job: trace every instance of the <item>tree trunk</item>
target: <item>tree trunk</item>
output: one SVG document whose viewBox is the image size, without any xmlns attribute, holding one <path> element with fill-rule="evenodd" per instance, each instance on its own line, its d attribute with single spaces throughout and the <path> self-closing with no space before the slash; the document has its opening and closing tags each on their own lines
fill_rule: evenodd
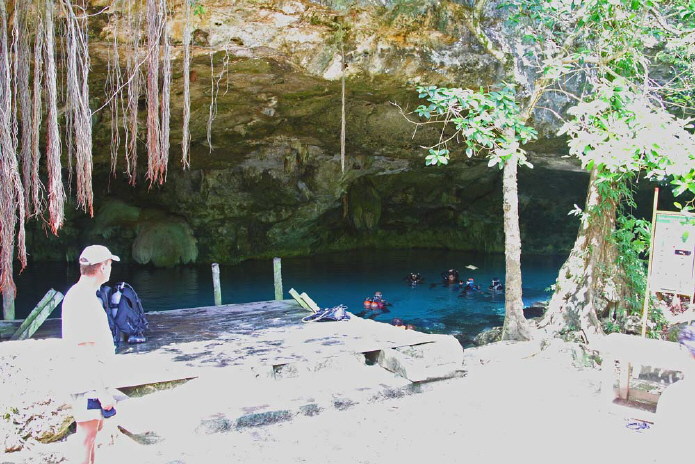
<svg viewBox="0 0 695 464">
<path fill-rule="evenodd" d="M 546 314 L 539 326 L 548 328 L 553 332 L 558 333 L 568 330 L 582 331 L 587 341 L 603 332 L 599 317 L 610 310 L 611 306 L 617 304 L 625 287 L 623 275 L 617 261 L 618 255 L 616 247 L 609 239 L 615 229 L 617 200 L 603 197 L 599 192 L 598 173 L 594 168 L 590 176 L 584 217 L 576 241 L 568 258 L 560 269 L 555 289 Z"/>
<path fill-rule="evenodd" d="M 517 178 L 518 162 L 516 155 L 505 163 L 503 173 L 503 203 L 505 242 L 505 317 L 502 336 L 503 340 L 528 340 L 532 338 L 531 328 L 523 313 L 521 265 L 521 243 L 519 223 Z"/>
</svg>

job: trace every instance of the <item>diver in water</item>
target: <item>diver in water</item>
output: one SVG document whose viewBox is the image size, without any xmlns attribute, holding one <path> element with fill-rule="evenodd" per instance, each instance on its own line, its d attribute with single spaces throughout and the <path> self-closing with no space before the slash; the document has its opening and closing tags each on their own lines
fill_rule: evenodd
<svg viewBox="0 0 695 464">
<path fill-rule="evenodd" d="M 454 269 L 450 269 L 447 271 L 441 273 L 444 285 L 448 286 L 449 285 L 456 285 L 461 283 L 458 271 Z"/>
<path fill-rule="evenodd" d="M 409 275 L 404 278 L 409 285 L 413 287 L 424 282 L 424 278 L 422 277 L 420 273 L 414 273 L 410 272 Z"/>
<path fill-rule="evenodd" d="M 374 295 L 371 299 L 372 300 L 371 309 L 383 309 L 386 307 L 387 303 L 385 299 L 383 297 L 382 292 L 378 291 L 376 291 Z"/>
<path fill-rule="evenodd" d="M 491 283 L 488 288 L 491 292 L 496 293 L 500 293 L 504 291 L 504 285 L 501 283 L 499 278 L 496 277 L 492 279 Z"/>
<path fill-rule="evenodd" d="M 392 305 L 383 298 L 382 292 L 376 290 L 374 296 L 366 298 L 363 303 L 364 310 L 357 314 L 355 314 L 359 317 L 365 317 L 370 319 L 374 319 L 378 315 L 391 312 L 387 307 Z"/>
<path fill-rule="evenodd" d="M 480 290 L 480 286 L 476 284 L 473 278 L 468 278 L 466 282 L 463 285 L 461 296 L 463 296 L 471 294 L 476 292 Z"/>
<path fill-rule="evenodd" d="M 414 325 L 409 323 L 405 323 L 402 319 L 398 318 L 394 318 L 393 320 L 392 318 L 391 324 L 395 327 L 406 330 L 414 330 L 415 326 Z"/>
</svg>

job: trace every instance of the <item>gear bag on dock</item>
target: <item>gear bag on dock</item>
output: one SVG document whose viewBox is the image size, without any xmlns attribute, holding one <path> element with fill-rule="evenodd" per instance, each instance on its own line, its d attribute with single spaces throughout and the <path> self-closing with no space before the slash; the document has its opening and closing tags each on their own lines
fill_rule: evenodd
<svg viewBox="0 0 695 464">
<path fill-rule="evenodd" d="M 103 284 L 97 293 L 107 314 L 109 323 L 115 344 L 118 345 L 124 339 L 129 343 L 141 343 L 146 341 L 145 333 L 148 328 L 148 322 L 140 299 L 131 285 L 124 282 L 118 282 L 112 288 Z"/>
</svg>

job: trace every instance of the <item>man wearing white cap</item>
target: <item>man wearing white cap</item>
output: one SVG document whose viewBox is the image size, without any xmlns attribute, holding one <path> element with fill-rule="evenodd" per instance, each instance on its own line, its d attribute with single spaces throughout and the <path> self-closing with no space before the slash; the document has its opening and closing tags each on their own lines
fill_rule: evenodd
<svg viewBox="0 0 695 464">
<path fill-rule="evenodd" d="M 110 393 L 105 378 L 107 367 L 115 353 L 115 348 L 106 313 L 96 294 L 101 285 L 109 280 L 112 262 L 121 260 L 102 245 L 92 245 L 85 248 L 79 258 L 81 276 L 76 284 L 72 286 L 66 294 L 62 304 L 62 339 L 75 351 L 75 367 L 72 378 L 72 399 L 73 415 L 77 424 L 77 438 L 85 454 L 79 462 L 87 464 L 94 464 L 96 435 L 103 428 L 103 419 L 113 414 L 114 398 Z M 88 409 L 88 402 L 93 407 L 98 399 L 102 408 Z"/>
</svg>

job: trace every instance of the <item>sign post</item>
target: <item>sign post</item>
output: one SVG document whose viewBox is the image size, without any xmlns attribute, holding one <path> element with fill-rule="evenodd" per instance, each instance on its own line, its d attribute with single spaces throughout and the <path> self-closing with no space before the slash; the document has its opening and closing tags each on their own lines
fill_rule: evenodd
<svg viewBox="0 0 695 464">
<path fill-rule="evenodd" d="M 646 325 L 648 312 L 649 296 L 652 292 L 659 292 L 667 294 L 688 296 L 692 305 L 695 294 L 695 214 L 663 211 L 657 211 L 656 206 L 658 194 L 658 188 L 655 193 L 651 243 L 645 299 L 642 318 L 642 336 L 646 336 Z"/>
</svg>

